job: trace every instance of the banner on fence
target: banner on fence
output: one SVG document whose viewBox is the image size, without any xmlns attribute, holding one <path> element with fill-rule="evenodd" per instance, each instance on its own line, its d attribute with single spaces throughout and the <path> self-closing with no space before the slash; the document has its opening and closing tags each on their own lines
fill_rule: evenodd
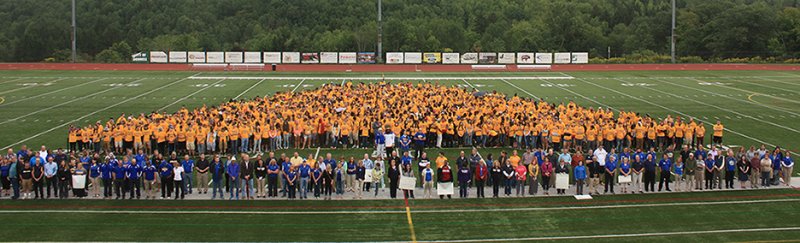
<svg viewBox="0 0 800 243">
<path fill-rule="evenodd" d="M 169 63 L 186 63 L 187 61 L 187 52 L 185 51 L 170 51 L 169 54 Z"/>
<path fill-rule="evenodd" d="M 224 63 L 225 59 L 224 58 L 224 53 L 222 52 L 206 52 L 206 55 L 207 63 Z"/>
<path fill-rule="evenodd" d="M 481 52 L 483 53 L 479 53 L 479 58 L 478 63 L 483 64 L 492 64 L 497 63 L 497 53 L 489 53 Z"/>
<path fill-rule="evenodd" d="M 167 63 L 168 61 L 168 57 L 166 53 L 162 51 L 151 51 L 149 55 L 150 55 L 150 62 L 153 63 Z"/>
<path fill-rule="evenodd" d="M 282 63 L 300 63 L 300 53 L 298 52 L 283 52 L 282 55 Z"/>
<path fill-rule="evenodd" d="M 333 64 L 338 63 L 338 53 L 336 52 L 321 52 L 320 55 L 320 63 L 322 63 Z"/>
<path fill-rule="evenodd" d="M 190 51 L 187 56 L 188 56 L 188 62 L 191 63 L 205 63 L 206 61 L 206 52 Z"/>
<path fill-rule="evenodd" d="M 244 62 L 247 63 L 261 63 L 261 52 L 244 52 Z"/>
<path fill-rule="evenodd" d="M 387 52 L 386 55 L 386 63 L 389 64 L 400 64 L 404 63 L 404 56 L 402 52 Z"/>
<path fill-rule="evenodd" d="M 132 62 L 138 63 L 147 62 L 149 61 L 149 54 L 145 52 L 138 52 L 138 53 L 131 55 L 132 59 Z"/>
<path fill-rule="evenodd" d="M 319 63 L 319 54 L 317 53 L 302 53 L 301 58 L 301 63 Z"/>
<path fill-rule="evenodd" d="M 477 64 L 478 62 L 478 53 L 463 53 L 465 54 L 461 55 L 461 63 L 464 64 Z"/>
<path fill-rule="evenodd" d="M 243 53 L 241 52 L 225 52 L 225 62 L 228 63 L 242 63 L 243 61 Z"/>
<path fill-rule="evenodd" d="M 442 58 L 441 53 L 436 52 L 434 53 L 424 53 L 423 55 L 423 59 L 424 63 L 428 64 L 432 64 L 441 63 Z"/>
<path fill-rule="evenodd" d="M 375 54 L 374 52 L 359 52 L 357 56 L 357 62 L 360 64 L 372 64 L 376 63 Z"/>
<path fill-rule="evenodd" d="M 460 57 L 459 53 L 442 53 L 442 63 L 445 64 L 458 64 L 460 60 L 459 61 Z"/>
<path fill-rule="evenodd" d="M 555 53 L 554 58 L 554 63 L 559 64 L 569 64 L 571 61 L 571 53 L 567 52 L 563 52 L 561 53 Z"/>
<path fill-rule="evenodd" d="M 572 56 L 571 63 L 576 64 L 588 64 L 589 60 L 589 57 L 588 52 L 575 52 L 577 53 L 572 53 Z"/>
<path fill-rule="evenodd" d="M 551 64 L 552 62 L 552 57 L 553 59 L 552 53 L 536 53 L 535 56 L 535 63 L 538 64 Z"/>
<path fill-rule="evenodd" d="M 520 52 L 522 53 L 517 53 L 516 62 L 519 64 L 534 64 L 534 53 Z"/>
<path fill-rule="evenodd" d="M 263 55 L 263 62 L 266 63 L 281 63 L 281 53 L 279 52 L 264 52 Z"/>
<path fill-rule="evenodd" d="M 404 53 L 404 63 L 409 64 L 418 64 L 422 63 L 422 53 L 416 52 L 408 52 Z"/>
<path fill-rule="evenodd" d="M 498 53 L 498 62 L 496 63 L 503 64 L 514 64 L 516 60 L 515 59 L 515 53 Z"/>
<path fill-rule="evenodd" d="M 352 64 L 357 63 L 357 53 L 353 52 L 340 52 L 339 55 L 339 63 L 346 64 Z"/>
</svg>

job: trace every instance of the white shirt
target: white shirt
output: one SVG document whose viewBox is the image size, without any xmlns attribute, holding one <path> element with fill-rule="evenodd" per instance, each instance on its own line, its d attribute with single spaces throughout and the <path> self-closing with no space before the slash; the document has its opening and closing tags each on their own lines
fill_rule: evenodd
<svg viewBox="0 0 800 243">
<path fill-rule="evenodd" d="M 605 166 L 607 153 L 603 148 L 595 150 L 594 155 L 595 156 L 597 157 L 597 161 L 600 166 Z"/>
<path fill-rule="evenodd" d="M 38 154 L 42 161 L 42 163 L 46 163 L 47 159 L 48 153 L 47 151 L 39 151 Z"/>
<path fill-rule="evenodd" d="M 395 139 L 396 137 L 394 133 L 387 133 L 389 134 L 384 134 L 385 140 L 385 147 L 393 147 L 395 143 Z"/>
<path fill-rule="evenodd" d="M 184 170 L 181 166 L 177 166 L 173 168 L 174 177 L 174 181 L 182 181 L 182 174 L 184 171 Z"/>
</svg>

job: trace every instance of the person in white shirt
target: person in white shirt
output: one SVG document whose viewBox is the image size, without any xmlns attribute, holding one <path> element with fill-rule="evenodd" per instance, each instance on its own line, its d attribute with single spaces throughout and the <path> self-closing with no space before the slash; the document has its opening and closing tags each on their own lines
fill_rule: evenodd
<svg viewBox="0 0 800 243">
<path fill-rule="evenodd" d="M 388 131 L 384 134 L 385 142 L 385 146 L 386 154 L 392 154 L 394 145 L 395 145 L 396 136 L 391 130 L 387 129 L 386 131 Z"/>
<path fill-rule="evenodd" d="M 173 198 L 177 200 L 180 195 L 180 199 L 184 199 L 185 189 L 184 191 L 183 185 L 183 181 L 182 183 L 184 170 L 183 167 L 177 162 L 173 162 L 173 169 L 175 194 L 175 198 Z"/>
</svg>

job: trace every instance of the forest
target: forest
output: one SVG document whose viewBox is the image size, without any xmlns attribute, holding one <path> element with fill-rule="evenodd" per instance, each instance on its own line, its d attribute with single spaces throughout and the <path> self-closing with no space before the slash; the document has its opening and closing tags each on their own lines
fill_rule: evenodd
<svg viewBox="0 0 800 243">
<path fill-rule="evenodd" d="M 80 62 L 128 62 L 132 53 L 149 50 L 268 51 L 376 51 L 378 30 L 377 0 L 77 0 L 77 46 Z M 628 58 L 659 62 L 668 57 L 670 51 L 671 1 L 666 0 L 382 0 L 383 52 L 407 51 L 469 52 L 474 51 L 588 51 L 594 62 L 602 61 L 606 58 Z M 780 61 L 800 59 L 800 0 L 677 0 L 677 54 L 684 61 L 693 61 L 750 59 Z M 71 0 L 15 0 L 0 2 L 0 62 L 67 62 L 70 56 Z"/>
</svg>

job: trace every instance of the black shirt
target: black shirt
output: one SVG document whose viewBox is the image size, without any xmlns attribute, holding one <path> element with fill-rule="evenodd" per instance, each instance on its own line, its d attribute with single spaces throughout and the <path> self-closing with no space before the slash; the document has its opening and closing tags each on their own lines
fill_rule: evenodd
<svg viewBox="0 0 800 243">
<path fill-rule="evenodd" d="M 267 165 L 265 164 L 261 165 L 256 165 L 255 170 L 255 174 L 257 178 L 262 179 L 260 178 L 265 178 L 267 174 Z"/>
<path fill-rule="evenodd" d="M 195 168 L 198 170 L 205 170 L 205 172 L 198 172 L 204 174 L 209 172 L 206 170 L 209 166 L 210 164 L 208 160 L 202 159 L 203 160 L 199 160 L 195 165 Z"/>
</svg>

